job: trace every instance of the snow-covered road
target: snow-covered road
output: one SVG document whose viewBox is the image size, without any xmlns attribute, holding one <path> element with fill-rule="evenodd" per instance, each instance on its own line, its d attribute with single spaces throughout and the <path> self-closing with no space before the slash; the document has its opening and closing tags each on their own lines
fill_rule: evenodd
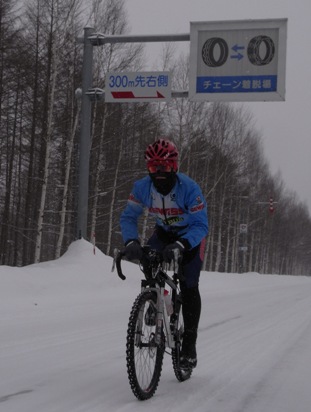
<svg viewBox="0 0 311 412">
<path fill-rule="evenodd" d="M 135 265 L 125 262 L 123 268 L 128 278 L 124 283 L 111 273 L 111 259 L 97 251 L 95 256 L 91 245 L 83 240 L 73 244 L 65 255 L 57 261 L 20 268 L 0 267 L 0 412 L 128 412 L 144 410 L 148 407 L 148 412 L 162 411 L 185 412 L 311 412 L 311 278 L 269 275 L 201 273 L 201 288 L 203 306 L 198 347 L 199 364 L 189 381 L 179 383 L 174 376 L 170 357 L 166 354 L 164 368 L 156 395 L 150 401 L 138 402 L 129 388 L 125 364 L 125 337 L 130 307 L 139 290 L 141 276 Z"/>
</svg>

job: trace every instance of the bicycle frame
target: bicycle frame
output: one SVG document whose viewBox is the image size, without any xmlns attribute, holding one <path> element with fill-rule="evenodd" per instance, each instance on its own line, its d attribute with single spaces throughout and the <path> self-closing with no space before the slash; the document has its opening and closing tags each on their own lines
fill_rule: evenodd
<svg viewBox="0 0 311 412">
<path fill-rule="evenodd" d="M 146 281 L 142 280 L 142 284 L 141 291 L 142 293 L 147 290 L 152 292 L 156 294 L 157 298 L 156 303 L 157 301 L 156 310 L 157 310 L 155 340 L 156 345 L 160 345 L 162 342 L 162 332 L 163 328 L 166 338 L 165 343 L 167 347 L 171 348 L 175 348 L 175 342 L 174 337 L 171 330 L 171 322 L 167 312 L 164 296 L 165 287 L 163 286 L 153 287 L 149 287 L 146 285 Z M 175 284 L 173 289 L 172 287 L 173 292 L 175 289 L 175 296 L 177 287 Z M 174 307 L 175 307 L 173 299 L 173 293 L 172 295 L 172 302 Z M 173 313 L 171 316 L 175 315 Z"/>
<path fill-rule="evenodd" d="M 175 315 L 177 310 L 178 286 L 178 276 L 180 255 L 178 249 L 174 249 L 174 258 L 173 262 L 174 272 L 173 279 L 167 273 L 162 270 L 162 266 L 158 263 L 157 267 L 152 266 L 152 273 L 150 279 L 143 279 L 141 282 L 141 293 L 147 290 L 156 294 L 157 298 L 156 300 L 157 304 L 156 308 L 157 312 L 156 321 L 155 344 L 160 345 L 162 341 L 162 325 L 166 336 L 165 343 L 166 347 L 173 349 L 176 347 L 176 342 L 173 333 L 174 329 Z M 166 284 L 172 289 L 172 302 L 174 310 L 173 314 L 169 317 L 166 307 L 164 298 L 165 284 Z M 118 275 L 123 281 L 127 278 L 122 274 L 121 264 L 121 260 L 124 255 L 122 251 L 115 250 L 115 257 L 112 270 L 114 270 L 114 266 L 116 266 Z"/>
</svg>

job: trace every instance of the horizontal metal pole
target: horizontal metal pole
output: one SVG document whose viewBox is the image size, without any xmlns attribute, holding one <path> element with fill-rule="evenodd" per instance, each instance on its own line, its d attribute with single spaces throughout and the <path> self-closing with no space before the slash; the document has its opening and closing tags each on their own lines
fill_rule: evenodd
<svg viewBox="0 0 311 412">
<path fill-rule="evenodd" d="M 187 91 L 174 91 L 172 90 L 171 94 L 172 98 L 188 98 L 189 92 Z"/>
<path fill-rule="evenodd" d="M 107 35 L 99 33 L 95 33 L 88 37 L 88 38 L 93 46 L 98 46 L 111 43 L 134 43 L 157 42 L 167 42 L 186 41 L 190 41 L 190 33 L 178 34 L 171 34 L 165 35 L 161 34 L 147 35 Z M 82 41 L 79 38 L 78 41 Z"/>
</svg>

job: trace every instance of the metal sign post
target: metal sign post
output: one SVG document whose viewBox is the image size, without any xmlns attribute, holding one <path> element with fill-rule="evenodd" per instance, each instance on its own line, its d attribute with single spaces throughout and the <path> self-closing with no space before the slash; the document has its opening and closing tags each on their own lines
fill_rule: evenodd
<svg viewBox="0 0 311 412">
<path fill-rule="evenodd" d="M 84 28 L 84 49 L 82 73 L 82 91 L 81 114 L 81 119 L 79 145 L 79 165 L 78 188 L 78 200 L 77 223 L 77 238 L 87 238 L 87 225 L 88 203 L 89 181 L 89 164 L 91 139 L 90 135 L 91 131 L 91 108 L 92 104 L 86 92 L 92 87 L 92 74 L 93 52 L 93 47 L 88 39 L 92 34 L 94 30 L 91 28 Z"/>
<path fill-rule="evenodd" d="M 93 74 L 92 70 L 93 60 L 93 47 L 112 43 L 153 42 L 190 41 L 190 34 L 164 35 L 106 35 L 99 33 L 95 33 L 93 28 L 84 28 L 84 37 L 78 39 L 78 42 L 84 44 L 83 64 L 82 73 L 82 95 L 81 118 L 81 124 L 79 144 L 79 167 L 78 190 L 77 226 L 76 233 L 78 238 L 87 238 L 88 197 L 89 185 L 89 168 L 91 139 L 90 135 L 91 131 L 91 109 L 92 101 L 97 100 L 106 100 L 106 91 L 92 87 Z M 182 91 L 178 92 L 170 92 L 173 97 L 187 97 L 188 92 Z M 121 100 L 115 100 L 117 103 Z"/>
</svg>

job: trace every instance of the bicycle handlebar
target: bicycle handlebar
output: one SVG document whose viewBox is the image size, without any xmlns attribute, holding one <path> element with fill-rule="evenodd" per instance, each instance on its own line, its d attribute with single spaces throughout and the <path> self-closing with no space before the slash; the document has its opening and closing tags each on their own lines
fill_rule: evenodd
<svg viewBox="0 0 311 412">
<path fill-rule="evenodd" d="M 114 259 L 112 268 L 112 272 L 113 272 L 115 267 L 116 267 L 118 276 L 119 276 L 121 280 L 125 280 L 126 278 L 122 271 L 121 264 L 122 257 L 125 255 L 124 251 L 120 251 L 117 249 L 115 249 L 114 252 Z"/>
<path fill-rule="evenodd" d="M 125 255 L 125 251 L 116 249 L 114 251 L 114 258 L 113 262 L 112 271 L 113 272 L 115 267 L 116 267 L 118 276 L 119 276 L 121 280 L 125 280 L 126 278 L 122 271 L 121 262 L 122 259 Z M 174 264 L 177 268 L 175 272 L 177 273 L 178 271 L 178 266 L 180 259 L 180 253 L 179 249 L 174 249 Z"/>
</svg>

